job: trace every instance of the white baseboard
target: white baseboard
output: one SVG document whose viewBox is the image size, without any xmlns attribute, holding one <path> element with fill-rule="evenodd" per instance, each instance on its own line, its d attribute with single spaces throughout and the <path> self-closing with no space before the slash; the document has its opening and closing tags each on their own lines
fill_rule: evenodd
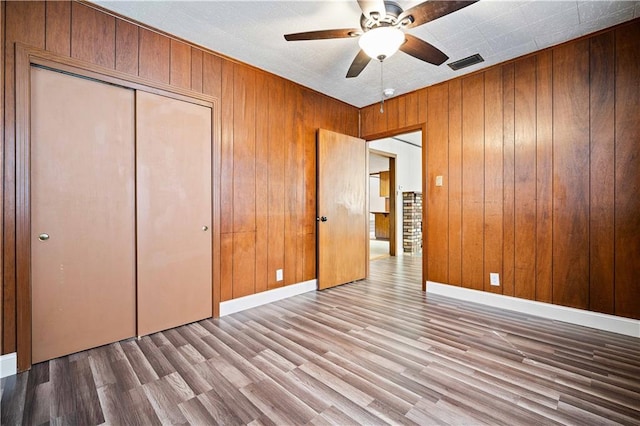
<svg viewBox="0 0 640 426">
<path fill-rule="evenodd" d="M 478 303 L 507 310 L 517 311 L 522 313 L 565 322 L 634 337 L 640 338 L 640 321 L 632 319 L 546 303 L 507 296 L 450 285 L 427 281 L 427 293 L 437 294 L 461 300 Z"/>
<path fill-rule="evenodd" d="M 8 376 L 17 374 L 17 353 L 12 353 L 0 356 L 0 379 Z"/>
<path fill-rule="evenodd" d="M 317 288 L 317 280 L 313 279 L 305 282 L 286 286 L 231 300 L 219 303 L 220 317 L 228 315 L 248 309 L 266 304 L 318 289 Z"/>
</svg>

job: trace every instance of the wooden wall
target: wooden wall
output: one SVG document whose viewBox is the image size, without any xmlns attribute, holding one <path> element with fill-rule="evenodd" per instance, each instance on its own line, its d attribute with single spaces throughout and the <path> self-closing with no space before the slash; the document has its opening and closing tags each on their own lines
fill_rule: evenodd
<svg viewBox="0 0 640 426">
<path fill-rule="evenodd" d="M 1 198 L 3 204 L 2 249 L 2 354 L 16 351 L 16 282 L 15 245 L 16 201 L 14 53 L 14 43 L 18 42 L 158 82 L 210 95 L 220 99 L 222 120 L 220 188 L 213 191 L 221 203 L 221 256 L 219 296 L 222 301 L 315 278 L 315 130 L 320 127 L 354 136 L 358 134 L 358 110 L 352 107 L 275 76 L 225 58 L 179 40 L 112 16 L 80 3 L 64 1 L 1 2 L 5 53 L 3 71 L 5 93 L 2 160 L 4 188 Z M 284 282 L 275 282 L 275 269 L 284 269 Z"/>
<path fill-rule="evenodd" d="M 640 19 L 631 23 L 387 101 L 382 116 L 376 104 L 362 109 L 362 137 L 369 139 L 397 132 L 407 127 L 425 126 L 426 132 L 425 156 L 426 220 L 424 267 L 427 280 L 627 317 L 640 319 L 640 108 Z M 489 286 L 489 272 L 500 272 L 501 287 Z M 434 187 L 436 175 L 444 176 L 444 187 Z"/>
</svg>

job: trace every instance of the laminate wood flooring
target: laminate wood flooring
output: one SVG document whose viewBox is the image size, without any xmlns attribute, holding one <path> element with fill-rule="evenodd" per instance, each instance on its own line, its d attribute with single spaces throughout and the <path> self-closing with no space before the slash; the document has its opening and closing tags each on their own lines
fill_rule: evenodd
<svg viewBox="0 0 640 426">
<path fill-rule="evenodd" d="M 335 424 L 506 425 L 571 424 L 579 425 L 640 424 L 640 339 L 622 336 L 426 294 L 420 290 L 420 258 L 406 256 L 372 261 L 370 279 L 319 292 L 312 292 L 215 320 L 206 320 L 137 339 L 131 339 L 35 365 L 30 371 L 1 380 L 2 424 L 152 425 L 156 424 L 233 425 L 320 425 Z"/>
</svg>

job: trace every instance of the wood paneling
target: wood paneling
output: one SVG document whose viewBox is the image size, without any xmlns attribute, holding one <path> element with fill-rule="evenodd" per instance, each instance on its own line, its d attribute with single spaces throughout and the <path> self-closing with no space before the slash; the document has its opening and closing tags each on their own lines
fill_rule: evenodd
<svg viewBox="0 0 640 426">
<path fill-rule="evenodd" d="M 406 97 L 399 97 L 398 99 L 397 97 L 398 105 L 398 124 L 399 128 L 405 128 L 407 125 L 407 120 L 406 101 Z"/>
<path fill-rule="evenodd" d="M 499 273 L 502 278 L 503 226 L 503 90 L 502 68 L 496 67 L 485 72 L 485 89 L 484 108 L 485 112 L 484 169 L 484 265 L 483 290 L 502 294 L 502 286 L 491 286 L 489 281 L 490 273 Z"/>
<path fill-rule="evenodd" d="M 514 79 L 515 94 L 514 105 L 514 132 L 515 210 L 515 229 L 515 252 L 514 296 L 528 299 L 535 300 L 535 266 L 536 244 L 536 94 L 536 56 L 531 56 L 515 62 Z"/>
<path fill-rule="evenodd" d="M 609 314 L 614 314 L 614 283 L 615 175 L 615 78 L 615 37 L 613 31 L 591 38 L 590 44 L 590 169 L 598 177 L 590 180 L 590 209 L 589 213 L 590 223 L 590 280 L 589 291 L 590 309 Z"/>
<path fill-rule="evenodd" d="M 640 206 L 640 129 L 640 121 L 638 117 L 638 106 L 640 102 L 640 21 L 615 31 L 616 58 L 615 111 L 615 283 L 615 313 L 640 319 L 640 295 L 640 261 Z"/>
<path fill-rule="evenodd" d="M 449 154 L 448 175 L 448 201 L 449 205 L 448 220 L 448 244 L 449 284 L 460 286 L 462 282 L 462 159 L 462 95 L 461 80 L 457 79 L 448 83 L 449 97 L 448 125 L 449 143 L 448 150 Z"/>
<path fill-rule="evenodd" d="M 233 297 L 233 283 L 234 255 L 234 243 L 233 239 L 234 235 L 233 233 L 221 233 L 221 246 L 220 250 L 221 254 L 221 261 L 220 272 L 221 276 L 220 281 L 221 292 L 220 296 L 220 300 L 223 301 L 231 300 Z"/>
<path fill-rule="evenodd" d="M 115 68 L 115 47 L 114 43 L 116 26 L 114 17 L 108 15 L 80 3 L 73 2 L 71 14 L 72 19 L 71 30 L 71 57 L 87 61 L 93 64 L 113 69 Z"/>
<path fill-rule="evenodd" d="M 361 120 L 361 131 L 363 135 L 372 135 L 376 133 L 374 127 L 377 122 L 376 118 L 374 115 L 374 107 L 375 106 L 371 105 L 360 110 Z"/>
<path fill-rule="evenodd" d="M 406 119 L 406 126 L 414 126 L 420 124 L 418 117 L 419 109 L 419 99 L 418 92 L 412 92 L 407 95 L 405 99 Z"/>
<path fill-rule="evenodd" d="M 553 172 L 553 152 L 552 148 L 553 136 L 552 125 L 553 121 L 552 112 L 552 101 L 553 97 L 552 88 L 552 53 L 547 50 L 537 55 L 536 82 L 536 183 L 537 187 L 536 204 L 536 271 L 535 300 L 552 303 L 552 231 L 553 227 L 552 216 L 553 201 L 552 194 Z"/>
<path fill-rule="evenodd" d="M 426 243 L 428 252 L 426 270 L 430 280 L 443 283 L 448 282 L 448 230 L 447 199 L 448 195 L 449 179 L 447 171 L 448 167 L 448 127 L 441 124 L 447 122 L 449 88 L 447 84 L 442 84 L 429 89 L 428 96 L 428 101 L 427 136 L 429 142 L 426 149 L 427 179 L 427 185 L 426 208 L 428 212 L 426 226 L 432 232 Z M 435 187 L 436 176 L 443 176 L 443 186 Z M 380 184 L 382 189 L 382 174 Z"/>
<path fill-rule="evenodd" d="M 191 89 L 217 98 L 223 125 L 214 129 L 214 138 L 221 151 L 220 155 L 214 154 L 214 209 L 219 208 L 220 222 L 213 225 L 224 232 L 214 235 L 214 254 L 220 252 L 220 264 L 214 263 L 214 300 L 229 300 L 236 294 L 261 291 L 265 285 L 269 288 L 315 278 L 315 131 L 321 121 L 324 128 L 358 136 L 358 109 L 277 77 L 221 57 L 213 53 L 158 33 L 152 29 L 119 19 L 83 3 L 61 2 L 3 2 L 4 69 L 4 152 L 11 154 L 4 157 L 3 226 L 2 238 L 3 260 L 2 266 L 3 282 L 2 317 L 3 353 L 16 350 L 16 274 L 15 263 L 16 197 L 14 80 L 14 43 L 18 42 L 80 59 L 146 79 L 151 84 L 163 83 Z M 255 99 L 234 106 L 241 92 L 264 90 L 262 101 Z M 255 278 L 245 287 L 243 280 L 245 258 L 234 258 L 247 253 Z M 247 235 L 234 238 L 234 223 L 254 234 L 255 246 L 247 245 Z M 255 219 L 257 204 L 265 206 L 260 189 L 267 207 L 259 221 Z M 285 269 L 286 282 L 275 282 L 276 269 Z M 263 141 L 252 137 L 260 126 L 268 131 Z M 235 82 L 236 69 L 241 67 L 249 78 Z M 248 81 L 262 77 L 266 79 L 264 88 Z M 267 240 L 266 254 L 263 249 L 265 236 Z M 285 252 L 289 266 L 285 267 Z"/>
<path fill-rule="evenodd" d="M 480 290 L 483 289 L 483 261 L 484 231 L 483 227 L 484 215 L 483 203 L 484 197 L 484 74 L 478 74 L 462 80 L 462 260 L 462 286 Z"/>
<path fill-rule="evenodd" d="M 400 116 L 399 105 L 399 98 L 395 97 L 389 99 L 385 101 L 384 108 L 384 115 L 387 115 L 386 129 L 399 129 L 405 126 L 400 125 L 400 121 L 399 116 Z"/>
<path fill-rule="evenodd" d="M 414 98 L 418 99 L 418 124 L 426 125 L 424 185 L 426 189 L 424 259 L 428 280 L 443 281 L 437 248 L 442 246 L 441 226 L 448 221 L 448 284 L 469 286 L 513 296 L 640 319 L 639 285 L 640 227 L 638 194 L 640 187 L 639 147 L 640 127 L 636 105 L 640 103 L 639 67 L 640 19 L 632 22 L 448 82 L 448 106 L 435 99 L 440 85 L 424 89 L 396 98 L 399 106 L 404 98 L 407 117 Z M 374 104 L 362 109 L 362 137 L 369 139 L 404 131 L 392 112 L 386 120 L 373 114 L 380 105 Z M 433 191 L 433 177 L 439 174 L 440 139 L 447 133 L 448 198 L 442 202 Z M 501 272 L 501 287 L 489 286 L 489 272 Z M 388 101 L 389 109 L 397 104 Z"/>
<path fill-rule="evenodd" d="M 190 47 L 191 53 L 191 89 L 199 92 L 203 92 L 203 51 L 194 47 Z"/>
<path fill-rule="evenodd" d="M 204 52 L 202 62 L 202 89 L 203 93 L 213 96 L 219 99 L 222 97 L 222 59 L 219 57 L 207 52 Z"/>
<path fill-rule="evenodd" d="M 175 40 L 170 40 L 170 84 L 178 87 L 187 88 L 191 88 L 191 46 Z"/>
<path fill-rule="evenodd" d="M 284 123 L 285 112 L 282 107 L 285 102 L 284 85 L 282 80 L 270 77 L 268 83 L 269 103 L 268 108 L 270 125 L 268 129 L 268 153 L 269 157 L 268 166 L 268 207 L 269 211 L 268 226 L 269 230 L 268 243 L 268 289 L 274 288 L 283 286 L 283 281 L 276 281 L 275 271 L 284 268 L 284 246 L 285 200 L 283 195 L 285 191 L 285 143 L 282 130 Z"/>
<path fill-rule="evenodd" d="M 427 123 L 427 98 L 428 92 L 426 88 L 418 91 L 418 123 Z"/>
<path fill-rule="evenodd" d="M 268 87 L 268 75 L 259 72 L 256 77 L 256 96 L 255 159 L 256 194 L 255 202 L 256 206 L 255 218 L 256 222 L 256 251 L 255 292 L 267 290 L 268 276 L 268 240 L 269 236 L 268 221 L 269 216 L 268 201 L 268 175 L 269 153 L 268 149 L 269 115 L 268 105 L 269 101 L 269 91 L 263 89 Z"/>
<path fill-rule="evenodd" d="M 139 76 L 151 80 L 163 83 L 170 83 L 170 48 L 171 40 L 165 36 L 144 28 L 139 28 Z"/>
<path fill-rule="evenodd" d="M 58 1 L 47 1 L 46 6 L 46 50 L 66 56 L 70 56 L 71 44 L 70 36 L 71 18 L 71 3 Z"/>
<path fill-rule="evenodd" d="M 296 175 L 295 183 L 296 185 L 296 202 L 294 210 L 296 213 L 296 231 L 295 238 L 296 250 L 294 283 L 303 282 L 304 256 L 304 239 L 305 231 L 304 226 L 306 222 L 305 217 L 305 170 L 304 157 L 305 151 L 304 136 L 305 138 L 304 125 L 305 110 L 304 95 L 305 89 L 299 86 L 295 86 L 295 98 L 294 105 L 295 111 L 294 134 L 293 139 L 295 147 Z M 341 119 L 341 124 L 346 121 Z"/>
<path fill-rule="evenodd" d="M 501 281 L 503 289 L 503 294 L 513 296 L 515 292 L 515 283 L 514 279 L 515 273 L 515 156 L 514 133 L 515 95 L 515 67 L 513 63 L 503 66 L 503 121 L 504 125 L 503 130 L 503 236 L 503 276 Z"/>
<path fill-rule="evenodd" d="M 555 260 L 553 270 L 553 302 L 562 305 L 586 309 L 589 305 L 589 53 L 589 39 L 561 46 L 553 50 L 553 253 Z"/>
<path fill-rule="evenodd" d="M 135 25 L 120 19 L 116 19 L 115 62 L 115 68 L 119 71 L 125 72 L 132 75 L 138 75 L 139 61 L 139 27 Z"/>
<path fill-rule="evenodd" d="M 256 127 L 256 73 L 253 69 L 238 64 L 234 68 L 233 115 L 234 130 L 233 159 L 233 232 L 254 232 L 256 227 L 256 139 L 255 135 Z"/>
<path fill-rule="evenodd" d="M 245 296 L 255 293 L 256 251 L 256 245 L 255 243 L 256 233 L 251 231 L 249 232 L 235 232 L 233 235 L 233 278 L 232 282 L 233 294 L 233 298 Z"/>
<path fill-rule="evenodd" d="M 235 101 L 234 92 L 235 64 L 224 60 L 221 67 L 221 94 L 224 101 L 222 104 L 221 155 L 221 182 L 220 187 L 221 209 L 221 233 L 231 233 L 234 229 L 234 197 L 233 190 L 234 168 L 234 99 Z"/>
<path fill-rule="evenodd" d="M 296 105 L 295 100 L 296 92 L 294 87 L 286 84 L 284 89 L 285 97 L 284 138 L 284 193 L 279 195 L 284 197 L 284 285 L 288 285 L 295 282 L 297 256 L 297 213 L 296 209 L 297 203 L 297 191 L 298 187 L 296 181 L 298 172 L 297 167 L 297 160 L 296 156 L 297 148 L 294 142 L 295 133 L 294 128 L 296 120 Z"/>
</svg>

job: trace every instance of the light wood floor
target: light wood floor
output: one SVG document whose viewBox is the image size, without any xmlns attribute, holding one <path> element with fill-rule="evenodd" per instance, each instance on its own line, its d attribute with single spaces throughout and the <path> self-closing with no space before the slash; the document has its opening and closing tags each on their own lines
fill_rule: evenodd
<svg viewBox="0 0 640 426">
<path fill-rule="evenodd" d="M 423 294 L 420 290 L 420 259 L 408 256 L 371 262 L 371 279 L 325 291 L 307 294 L 219 319 L 203 321 L 136 340 L 132 339 L 36 365 L 29 372 L 1 380 L 2 424 L 160 424 L 267 424 L 288 425 L 311 424 L 479 424 L 502 425 L 574 424 L 579 425 L 640 424 L 640 340 Z"/>
</svg>

